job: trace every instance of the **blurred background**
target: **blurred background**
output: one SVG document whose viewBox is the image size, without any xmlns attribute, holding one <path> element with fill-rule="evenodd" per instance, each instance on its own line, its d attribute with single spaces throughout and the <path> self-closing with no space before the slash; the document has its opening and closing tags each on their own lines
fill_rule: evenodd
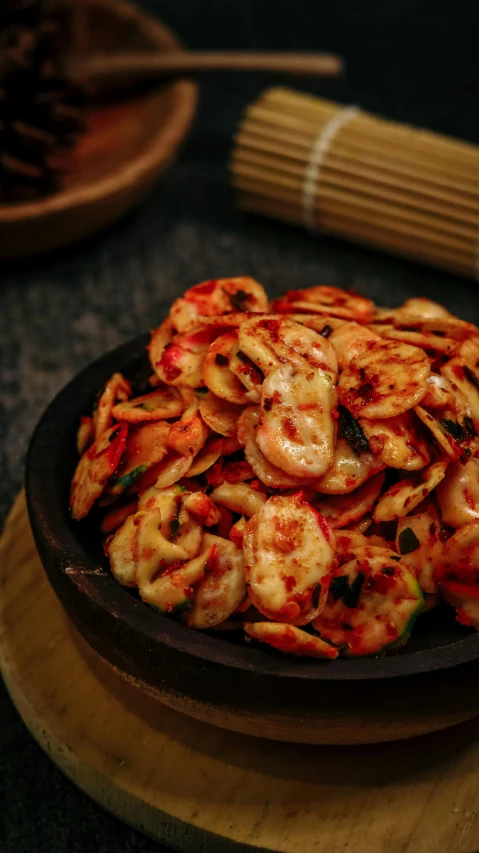
<svg viewBox="0 0 479 853">
<path fill-rule="evenodd" d="M 288 288 L 325 284 L 356 288 L 382 303 L 386 290 L 389 304 L 398 304 L 412 286 L 421 294 L 434 298 L 438 279 L 455 293 L 454 309 L 467 317 L 468 307 L 479 298 L 474 283 L 458 285 L 455 277 L 328 238 L 238 213 L 226 177 L 233 133 L 245 106 L 274 81 L 393 118 L 479 143 L 477 33 L 479 25 L 479 5 L 467 0 L 366 0 L 245 0 L 227 3 L 219 0 L 145 0 L 139 5 L 163 19 L 191 49 L 325 50 L 340 54 L 346 62 L 346 75 L 336 79 L 296 79 L 268 75 L 210 74 L 201 79 L 199 111 L 179 158 L 149 200 L 115 226 L 85 243 L 41 260 L 9 264 L 0 270 L 0 517 L 3 521 L 23 479 L 23 465 L 29 437 L 44 407 L 60 388 L 89 361 L 145 329 L 157 325 L 173 297 L 201 279 L 247 274 L 256 277 L 273 296 Z M 0 851 L 7 853 L 91 853 L 154 851 L 159 847 L 105 814 L 71 785 L 41 751 L 24 728 L 3 687 L 0 696 Z"/>
</svg>

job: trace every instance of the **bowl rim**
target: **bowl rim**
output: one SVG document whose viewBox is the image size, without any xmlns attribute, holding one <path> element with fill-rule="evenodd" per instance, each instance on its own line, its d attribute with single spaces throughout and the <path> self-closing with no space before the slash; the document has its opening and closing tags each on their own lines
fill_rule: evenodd
<svg viewBox="0 0 479 853">
<path fill-rule="evenodd" d="M 106 618 L 114 617 L 123 622 L 150 647 L 155 643 L 211 664 L 223 665 L 259 675 L 325 682 L 392 679 L 414 676 L 445 670 L 479 659 L 479 633 L 470 634 L 449 644 L 395 656 L 369 657 L 329 661 L 278 657 L 259 648 L 236 645 L 189 628 L 161 614 L 132 595 L 131 591 L 119 585 L 110 574 L 93 561 L 75 533 L 74 525 L 85 523 L 71 521 L 66 501 L 61 500 L 55 477 L 61 452 L 67 444 L 72 449 L 78 417 L 86 411 L 97 391 L 113 372 L 124 370 L 145 352 L 149 335 L 144 333 L 108 352 L 86 366 L 52 400 L 39 420 L 30 442 L 26 462 L 25 485 L 28 511 L 34 537 L 41 556 L 46 552 L 49 558 L 42 560 L 49 579 L 57 592 L 58 578 L 75 588 L 74 592 L 89 602 L 86 607 L 95 608 Z M 72 470 L 67 473 L 66 484 L 70 481 Z M 65 439 L 69 430 L 70 440 Z"/>
<path fill-rule="evenodd" d="M 125 165 L 119 167 L 105 177 L 62 190 L 47 198 L 0 206 L 0 225 L 11 225 L 30 221 L 93 205 L 100 200 L 117 197 L 141 181 L 152 180 L 174 154 L 187 134 L 194 117 L 197 105 L 199 86 L 194 80 L 179 78 L 167 84 L 172 96 L 171 115 L 151 138 L 147 146 Z M 146 30 L 161 49 L 168 51 L 181 51 L 184 45 L 163 21 L 134 6 L 126 0 L 83 0 L 87 5 L 104 7 L 132 26 Z"/>
</svg>

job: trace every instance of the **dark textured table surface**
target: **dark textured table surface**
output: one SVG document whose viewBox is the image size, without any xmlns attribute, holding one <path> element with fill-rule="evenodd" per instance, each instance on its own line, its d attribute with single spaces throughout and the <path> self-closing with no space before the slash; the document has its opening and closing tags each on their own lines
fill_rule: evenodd
<svg viewBox="0 0 479 853">
<path fill-rule="evenodd" d="M 329 240 L 237 214 L 226 186 L 226 167 L 231 135 L 243 107 L 269 83 L 270 77 L 225 75 L 204 78 L 197 122 L 182 155 L 150 202 L 112 229 L 82 246 L 28 267 L 0 271 L 0 516 L 3 520 L 22 483 L 24 458 L 29 436 L 43 408 L 62 385 L 90 360 L 155 323 L 174 295 L 201 279 L 250 273 L 273 291 L 319 283 L 353 286 L 384 303 L 397 304 L 409 290 L 436 297 L 438 286 L 452 308 L 465 315 L 476 309 L 479 291 L 453 277 Z M 243 47 L 325 49 L 340 52 L 348 63 L 348 77 L 337 81 L 301 81 L 297 86 L 392 117 L 479 142 L 477 37 L 479 5 L 468 0 L 370 0 L 361 3 L 356 0 L 244 0 L 240 3 L 206 0 L 145 0 L 144 6 L 158 14 L 194 48 Z M 0 853 L 104 853 L 160 850 L 156 845 L 101 811 L 67 781 L 30 737 L 10 701 L 4 687 L 0 686 Z M 400 851 L 415 852 L 413 840 Z"/>
</svg>

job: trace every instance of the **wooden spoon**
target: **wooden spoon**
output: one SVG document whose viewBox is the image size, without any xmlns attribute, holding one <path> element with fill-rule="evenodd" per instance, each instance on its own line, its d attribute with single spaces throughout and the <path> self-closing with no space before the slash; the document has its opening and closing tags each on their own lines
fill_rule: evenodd
<svg viewBox="0 0 479 853">
<path fill-rule="evenodd" d="M 325 53 L 301 53 L 221 52 L 195 52 L 184 51 L 180 52 L 125 53 L 90 57 L 86 59 L 74 59 L 69 66 L 69 73 L 77 79 L 88 79 L 103 89 L 119 88 L 164 77 L 183 76 L 211 71 L 260 71 L 317 76 L 337 76 L 343 69 L 343 63 L 340 57 Z"/>
</svg>

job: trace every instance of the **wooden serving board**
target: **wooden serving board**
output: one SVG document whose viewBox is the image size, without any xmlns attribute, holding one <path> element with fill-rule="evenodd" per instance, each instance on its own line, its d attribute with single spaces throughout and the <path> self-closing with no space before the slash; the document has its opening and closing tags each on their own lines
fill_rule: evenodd
<svg viewBox="0 0 479 853">
<path fill-rule="evenodd" d="M 22 493 L 9 516 L 0 544 L 0 666 L 10 694 L 30 731 L 66 775 L 97 802 L 128 823 L 180 851 L 218 853 L 265 850 L 292 853 L 475 853 L 479 848 L 479 719 L 420 739 L 361 747 L 314 747 L 261 740 L 218 729 L 169 709 L 124 681 L 85 644 L 71 624 L 48 583 L 34 546 Z"/>
</svg>

